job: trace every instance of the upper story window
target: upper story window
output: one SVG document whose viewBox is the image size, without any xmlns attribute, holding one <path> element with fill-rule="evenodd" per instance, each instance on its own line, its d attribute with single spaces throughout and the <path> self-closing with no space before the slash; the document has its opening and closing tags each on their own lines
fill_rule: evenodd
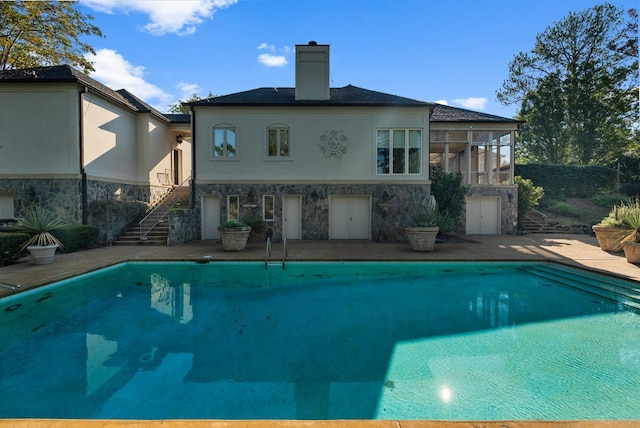
<svg viewBox="0 0 640 428">
<path fill-rule="evenodd" d="M 267 156 L 269 159 L 286 158 L 290 158 L 291 154 L 290 149 L 290 129 L 285 125 L 278 124 L 267 127 Z"/>
<path fill-rule="evenodd" d="M 226 158 L 233 158 L 237 156 L 237 149 L 236 128 L 231 125 L 225 124 L 213 127 L 213 142 L 212 149 L 213 147 L 212 157 L 221 159 Z"/>
<path fill-rule="evenodd" d="M 422 143 L 421 130 L 417 129 L 379 129 L 377 133 L 377 174 L 420 174 L 422 162 Z"/>
</svg>

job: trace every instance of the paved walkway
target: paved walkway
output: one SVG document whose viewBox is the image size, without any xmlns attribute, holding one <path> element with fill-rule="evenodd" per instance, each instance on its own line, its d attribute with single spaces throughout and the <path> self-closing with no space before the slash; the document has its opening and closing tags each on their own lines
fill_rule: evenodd
<svg viewBox="0 0 640 428">
<path fill-rule="evenodd" d="M 520 236 L 465 235 L 458 239 L 436 244 L 434 251 L 429 253 L 412 252 L 407 243 L 377 243 L 370 241 L 288 241 L 288 261 L 314 260 L 329 261 L 392 260 L 472 261 L 551 260 L 630 279 L 640 282 L 640 267 L 626 262 L 624 254 L 610 254 L 600 250 L 595 237 L 588 235 L 550 234 L 533 234 Z M 220 243 L 216 241 L 195 241 L 184 245 L 167 247 L 153 246 L 113 246 L 67 254 L 58 254 L 51 265 L 34 265 L 29 256 L 16 264 L 0 268 L 0 283 L 20 284 L 22 291 L 128 260 L 209 260 L 213 262 L 227 260 L 246 260 L 263 261 L 265 257 L 265 242 L 249 242 L 244 252 L 224 252 Z M 272 258 L 280 260 L 282 253 L 282 242 L 273 245 Z M 12 294 L 10 290 L 0 289 L 0 297 Z"/>
</svg>

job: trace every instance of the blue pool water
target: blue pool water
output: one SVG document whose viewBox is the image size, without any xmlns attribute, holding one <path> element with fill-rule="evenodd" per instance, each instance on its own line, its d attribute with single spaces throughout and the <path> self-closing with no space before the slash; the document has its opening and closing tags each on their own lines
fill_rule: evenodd
<svg viewBox="0 0 640 428">
<path fill-rule="evenodd" d="M 421 419 L 476 420 L 640 419 L 640 315 L 621 304 L 526 273 L 525 263 L 290 263 L 285 270 L 266 270 L 262 263 L 128 263 L 0 300 L 0 417 L 168 419 Z"/>
</svg>

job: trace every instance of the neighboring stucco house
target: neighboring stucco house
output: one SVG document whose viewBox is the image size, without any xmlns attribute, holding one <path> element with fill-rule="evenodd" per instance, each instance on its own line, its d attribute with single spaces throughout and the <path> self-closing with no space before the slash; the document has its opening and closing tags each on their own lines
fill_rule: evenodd
<svg viewBox="0 0 640 428">
<path fill-rule="evenodd" d="M 191 168 L 190 115 L 162 114 L 125 90 L 114 91 L 69 66 L 63 65 L 0 72 L 0 218 L 12 218 L 29 206 L 40 204 L 52 207 L 77 223 L 86 223 L 88 207 L 92 201 L 108 199 L 153 202 L 176 185 L 188 180 Z"/>
<path fill-rule="evenodd" d="M 201 217 L 201 239 L 217 239 L 217 225 L 228 219 L 256 215 L 268 221 L 275 239 L 350 239 L 401 240 L 413 209 L 427 203 L 430 196 L 429 163 L 440 163 L 448 171 L 460 171 L 469 187 L 466 216 L 466 233 L 514 233 L 517 219 L 517 188 L 513 180 L 513 144 L 519 121 L 415 100 L 355 87 L 329 88 L 329 45 L 296 45 L 296 88 L 265 87 L 191 103 L 193 136 L 192 201 Z"/>
</svg>

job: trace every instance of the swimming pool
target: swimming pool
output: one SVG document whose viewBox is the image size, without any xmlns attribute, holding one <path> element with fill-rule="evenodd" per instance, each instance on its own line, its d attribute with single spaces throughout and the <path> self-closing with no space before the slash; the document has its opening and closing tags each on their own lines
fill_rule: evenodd
<svg viewBox="0 0 640 428">
<path fill-rule="evenodd" d="M 0 417 L 151 419 L 416 419 L 479 420 L 640 419 L 640 314 L 628 306 L 531 273 L 545 263 L 394 262 L 390 263 L 290 263 L 285 270 L 264 270 L 264 264 L 247 262 L 179 263 L 126 263 L 0 300 L 0 390 L 13 399 L 0 400 Z M 571 275 L 579 272 L 562 268 Z"/>
</svg>

